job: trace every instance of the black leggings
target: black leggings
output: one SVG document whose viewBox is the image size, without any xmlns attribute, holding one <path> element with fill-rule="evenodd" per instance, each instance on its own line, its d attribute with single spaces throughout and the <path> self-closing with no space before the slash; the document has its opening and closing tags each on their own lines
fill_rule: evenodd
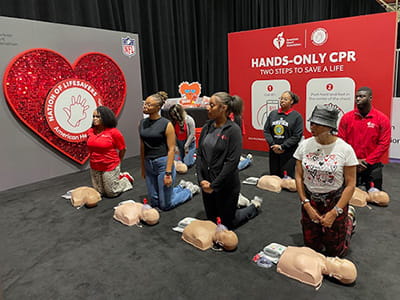
<svg viewBox="0 0 400 300">
<path fill-rule="evenodd" d="M 277 154 L 271 150 L 270 149 L 269 155 L 270 175 L 274 175 L 278 176 L 282 178 L 285 170 L 289 176 L 293 178 L 295 177 L 295 167 L 296 161 L 293 155 L 295 151 L 292 149 L 290 149 L 285 151 L 285 152 L 281 154 Z"/>
<path fill-rule="evenodd" d="M 204 206 L 206 211 L 207 219 L 216 222 L 216 218 L 220 217 L 223 225 L 225 225 L 229 229 L 233 229 L 238 227 L 258 215 L 258 211 L 256 207 L 252 204 L 244 208 L 237 209 L 237 205 L 239 194 L 239 192 L 231 191 L 225 189 L 225 190 L 218 192 L 214 192 L 210 194 L 202 192 Z"/>
<path fill-rule="evenodd" d="M 383 180 L 383 164 L 381 163 L 375 163 L 377 164 L 369 165 L 365 171 L 357 173 L 357 186 L 364 185 L 367 191 L 370 187 L 370 183 L 374 181 L 374 187 L 375 187 L 380 190 L 382 190 Z"/>
</svg>

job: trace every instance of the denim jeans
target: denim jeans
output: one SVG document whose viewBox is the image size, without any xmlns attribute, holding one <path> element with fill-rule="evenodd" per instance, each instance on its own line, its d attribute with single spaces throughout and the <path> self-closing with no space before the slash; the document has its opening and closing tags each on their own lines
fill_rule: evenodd
<svg viewBox="0 0 400 300">
<path fill-rule="evenodd" d="M 184 146 L 186 142 L 186 140 L 178 140 L 177 138 L 176 143 L 180 153 L 180 160 L 184 163 L 189 167 L 193 165 L 195 163 L 195 159 L 194 155 L 196 150 L 196 144 L 194 140 L 189 146 L 189 150 L 187 154 L 185 152 Z"/>
<path fill-rule="evenodd" d="M 250 165 L 252 161 L 251 159 L 246 157 L 245 159 L 239 161 L 238 165 L 238 169 L 241 170 L 245 169 L 246 168 Z"/>
<path fill-rule="evenodd" d="M 174 166 L 172 169 L 172 178 L 173 184 L 169 187 L 165 187 L 164 182 L 165 171 L 167 160 L 167 156 L 151 159 L 145 159 L 145 163 L 146 183 L 151 206 L 160 208 L 162 210 L 169 210 L 186 201 L 192 198 L 192 194 L 189 189 L 178 186 L 174 188 L 172 187 L 175 182 L 176 172 Z"/>
</svg>

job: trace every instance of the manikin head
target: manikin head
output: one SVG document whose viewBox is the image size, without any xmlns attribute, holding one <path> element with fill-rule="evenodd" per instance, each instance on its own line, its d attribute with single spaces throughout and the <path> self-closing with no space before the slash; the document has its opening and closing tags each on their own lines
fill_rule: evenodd
<svg viewBox="0 0 400 300">
<path fill-rule="evenodd" d="M 144 222 L 149 225 L 154 225 L 158 223 L 160 217 L 159 213 L 156 209 L 152 208 L 147 208 L 149 209 L 142 209 L 140 219 Z"/>
<path fill-rule="evenodd" d="M 232 251 L 236 249 L 238 244 L 238 238 L 235 232 L 234 232 L 230 230 L 222 230 L 218 231 L 218 230 L 214 233 L 213 241 L 221 246 L 226 250 L 228 251 Z"/>
<path fill-rule="evenodd" d="M 271 175 L 264 175 L 259 179 L 257 183 L 257 187 L 261 189 L 279 193 L 280 191 L 281 193 L 281 186 L 282 180 L 279 176 Z"/>
<path fill-rule="evenodd" d="M 333 277 L 339 281 L 344 284 L 351 284 L 356 281 L 357 275 L 357 270 L 354 264 L 350 261 L 346 259 L 341 259 L 337 257 L 326 257 L 326 267 L 324 270 L 324 274 Z"/>
<path fill-rule="evenodd" d="M 84 187 L 79 187 L 75 189 L 71 192 L 71 204 L 75 207 L 80 207 L 84 205 L 85 205 L 90 208 L 93 207 L 97 206 L 97 202 L 101 201 L 101 196 L 99 192 L 93 188 L 92 187 L 82 186 Z"/>
<path fill-rule="evenodd" d="M 388 206 L 389 201 L 390 203 L 390 199 L 389 195 L 386 192 L 382 191 L 375 191 L 373 192 L 368 192 L 369 196 L 367 199 L 368 202 L 371 202 L 376 204 L 380 206 Z"/>
<path fill-rule="evenodd" d="M 180 174 L 186 174 L 188 170 L 188 168 L 186 164 L 180 161 L 174 161 L 176 172 Z"/>
<path fill-rule="evenodd" d="M 297 189 L 295 179 L 282 179 L 281 184 L 281 188 L 286 189 L 293 192 L 297 191 Z"/>
<path fill-rule="evenodd" d="M 141 221 L 149 225 L 153 225 L 158 223 L 159 219 L 159 214 L 157 210 L 153 208 L 145 208 L 144 210 L 144 205 L 141 203 L 135 202 L 132 200 L 128 200 L 120 203 L 118 206 L 114 207 L 114 219 L 115 219 L 125 225 L 130 226 L 137 225 Z"/>
</svg>

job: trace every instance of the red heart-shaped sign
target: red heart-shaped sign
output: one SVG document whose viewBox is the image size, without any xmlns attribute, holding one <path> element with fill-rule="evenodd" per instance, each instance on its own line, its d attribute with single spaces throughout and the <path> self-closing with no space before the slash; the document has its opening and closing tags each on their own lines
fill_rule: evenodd
<svg viewBox="0 0 400 300">
<path fill-rule="evenodd" d="M 89 156 L 85 142 L 74 143 L 61 138 L 50 129 L 45 116 L 45 106 L 46 98 L 51 90 L 59 83 L 67 79 L 78 80 L 90 83 L 101 96 L 103 105 L 109 107 L 118 116 L 124 104 L 126 93 L 126 81 L 122 71 L 113 59 L 101 53 L 87 53 L 79 57 L 72 66 L 61 54 L 47 49 L 31 49 L 16 56 L 10 63 L 5 71 L 3 85 L 5 97 L 10 107 L 18 118 L 36 134 L 53 147 L 76 162 L 84 164 Z"/>
<path fill-rule="evenodd" d="M 196 82 L 193 82 L 189 84 L 188 82 L 182 82 L 179 86 L 179 93 L 187 99 L 188 99 L 192 101 L 198 98 L 201 92 L 201 87 L 200 83 Z"/>
</svg>

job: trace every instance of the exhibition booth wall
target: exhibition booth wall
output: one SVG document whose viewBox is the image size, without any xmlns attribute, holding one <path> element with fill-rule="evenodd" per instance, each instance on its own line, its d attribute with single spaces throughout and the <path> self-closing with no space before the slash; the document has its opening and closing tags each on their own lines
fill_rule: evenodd
<svg viewBox="0 0 400 300">
<path fill-rule="evenodd" d="M 1 175 L 0 190 L 6 189 L 79 171 L 88 167 L 88 155 L 81 136 L 84 130 L 91 126 L 93 107 L 101 104 L 111 107 L 118 117 L 118 127 L 125 137 L 127 148 L 126 158 L 139 155 L 138 123 L 142 116 L 142 94 L 139 49 L 139 39 L 137 34 L 50 23 L 5 17 L 0 17 L 0 71 L 3 88 L 0 98 L 0 127 L 1 132 L 0 169 Z M 80 119 L 73 122 L 73 115 L 63 123 L 62 117 L 67 117 L 67 110 L 71 111 L 72 106 L 81 106 L 85 110 Z M 73 97 L 73 88 L 82 90 Z M 62 93 L 65 99 L 60 101 Z M 78 129 L 79 125 L 87 127 Z"/>
</svg>

